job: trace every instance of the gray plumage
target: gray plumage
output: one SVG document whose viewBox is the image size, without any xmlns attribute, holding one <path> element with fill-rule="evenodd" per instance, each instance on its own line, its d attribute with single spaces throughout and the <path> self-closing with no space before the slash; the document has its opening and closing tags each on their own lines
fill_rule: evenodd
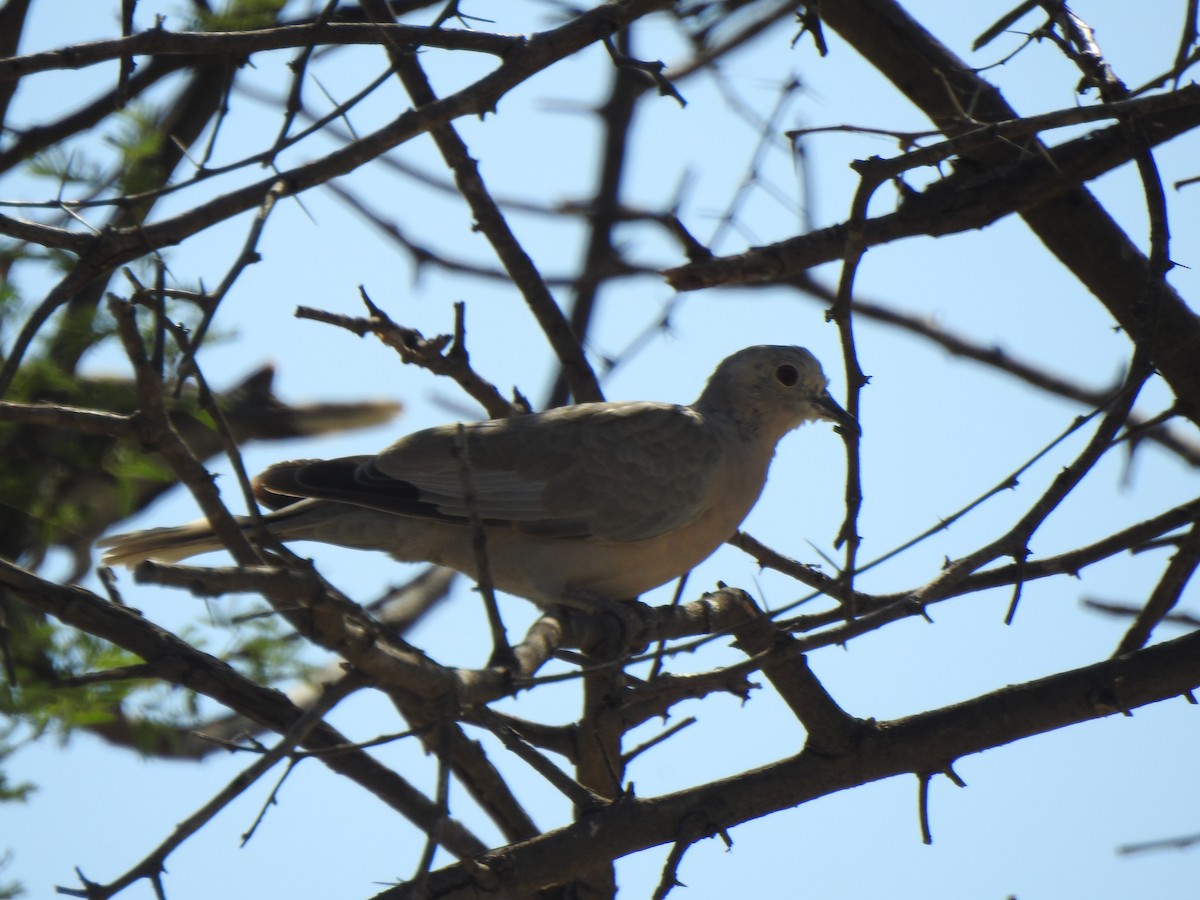
<svg viewBox="0 0 1200 900">
<path fill-rule="evenodd" d="M 377 455 L 280 463 L 259 476 L 257 488 L 266 505 L 288 504 L 264 517 L 269 529 L 281 540 L 313 540 L 357 548 L 385 550 L 399 560 L 434 562 L 476 575 L 459 443 L 464 440 L 475 512 L 484 523 L 492 581 L 497 588 L 549 605 L 572 593 L 629 600 L 688 571 L 731 537 L 759 497 L 779 438 L 808 420 L 825 419 L 856 429 L 855 421 L 830 398 L 822 368 L 809 352 L 798 347 L 756 346 L 735 353 L 719 365 L 699 399 L 690 406 L 645 402 L 586 403 L 525 416 L 464 424 L 441 426 L 410 434 Z M 206 522 L 115 536 L 104 541 L 106 563 L 132 565 L 146 558 L 170 562 L 220 547 Z"/>
</svg>

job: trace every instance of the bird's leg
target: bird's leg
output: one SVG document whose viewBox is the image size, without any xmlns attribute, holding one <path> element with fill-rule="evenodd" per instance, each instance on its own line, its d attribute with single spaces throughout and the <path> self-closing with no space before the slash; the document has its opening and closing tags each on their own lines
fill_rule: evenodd
<svg viewBox="0 0 1200 900">
<path fill-rule="evenodd" d="M 592 615 L 599 616 L 608 621 L 616 621 L 619 632 L 615 636 L 617 640 L 604 640 L 605 645 L 621 648 L 616 655 L 622 655 L 632 649 L 642 646 L 644 642 L 641 637 L 645 630 L 645 624 L 631 600 L 614 600 L 593 591 L 576 587 L 568 586 L 561 593 L 560 602 L 563 606 Z M 584 648 L 591 655 L 595 655 L 596 648 Z"/>
</svg>

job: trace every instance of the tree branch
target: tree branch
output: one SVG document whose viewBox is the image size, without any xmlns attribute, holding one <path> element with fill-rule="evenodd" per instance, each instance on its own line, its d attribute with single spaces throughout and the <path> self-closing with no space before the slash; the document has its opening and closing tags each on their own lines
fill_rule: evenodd
<svg viewBox="0 0 1200 900">
<path fill-rule="evenodd" d="M 626 797 L 574 824 L 547 833 L 522 844 L 489 852 L 474 861 L 486 870 L 490 889 L 505 894 L 521 894 L 569 881 L 574 875 L 578 848 L 585 842 L 590 858 L 613 860 L 645 848 L 677 840 L 689 815 L 703 814 L 710 826 L 725 828 L 843 790 L 900 774 L 940 771 L 955 759 L 1039 734 L 1186 694 L 1200 685 L 1200 632 L 1127 655 L 1004 689 L 961 703 L 901 719 L 877 723 L 846 755 L 828 757 L 807 751 L 777 763 L 691 789 L 648 799 Z M 477 896 L 477 878 L 468 867 L 453 865 L 430 874 L 427 896 L 439 900 L 466 900 Z M 375 900 L 407 900 L 415 896 L 406 885 L 377 894 Z"/>
</svg>

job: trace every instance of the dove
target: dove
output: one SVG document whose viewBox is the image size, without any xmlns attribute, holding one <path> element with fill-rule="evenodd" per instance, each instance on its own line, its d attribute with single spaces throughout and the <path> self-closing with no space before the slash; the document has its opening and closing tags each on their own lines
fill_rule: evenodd
<svg viewBox="0 0 1200 900">
<path fill-rule="evenodd" d="M 434 427 L 410 434 L 376 455 L 286 462 L 271 466 L 256 479 L 256 495 L 271 511 L 261 522 L 281 541 L 305 540 L 386 552 L 399 561 L 436 563 L 478 578 L 472 516 L 483 524 L 492 585 L 546 607 L 575 596 L 628 601 L 689 571 L 732 537 L 761 495 L 779 439 L 806 422 L 825 419 L 857 433 L 856 421 L 831 398 L 820 363 L 805 349 L 792 346 L 753 346 L 734 353 L 719 364 L 700 396 L 691 406 L 654 402 L 591 402 L 508 418 Z M 171 563 L 222 547 L 206 522 L 115 535 L 105 540 L 104 564 L 132 566 L 145 559 Z M 253 537 L 251 519 L 239 518 L 239 524 Z"/>
</svg>

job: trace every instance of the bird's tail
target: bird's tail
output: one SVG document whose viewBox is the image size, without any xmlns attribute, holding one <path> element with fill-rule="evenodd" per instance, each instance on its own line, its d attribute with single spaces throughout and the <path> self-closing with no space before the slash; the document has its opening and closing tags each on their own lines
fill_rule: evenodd
<svg viewBox="0 0 1200 900">
<path fill-rule="evenodd" d="M 428 558 L 431 549 L 420 542 L 428 527 L 421 521 L 344 503 L 331 503 L 326 500 L 304 499 L 283 506 L 262 516 L 263 526 L 279 541 L 310 540 L 363 550 L 386 550 L 396 558 L 411 561 Z M 140 532 L 117 534 L 97 542 L 97 546 L 108 548 L 102 559 L 103 565 L 125 565 L 131 568 L 147 558 L 159 563 L 172 563 L 214 550 L 223 550 L 224 546 L 205 521 L 168 528 L 150 528 Z M 234 516 L 234 520 L 248 537 L 257 534 L 258 524 L 248 516 Z"/>
<path fill-rule="evenodd" d="M 115 535 L 99 541 L 97 545 L 107 549 L 102 558 L 103 564 L 110 566 L 123 565 L 130 568 L 145 560 L 151 560 L 163 563 L 175 563 L 192 556 L 224 548 L 206 521 L 197 521 L 185 525 L 169 527 L 161 527 Z M 248 524 L 249 520 L 238 516 L 236 520 L 244 529 Z"/>
<path fill-rule="evenodd" d="M 379 519 L 386 520 L 391 531 L 395 531 L 394 516 L 346 505 L 307 499 L 288 503 L 263 515 L 260 521 L 275 538 L 282 541 L 313 540 L 345 546 L 371 549 L 378 546 Z M 145 560 L 171 564 L 201 553 L 224 549 L 223 545 L 206 521 L 201 520 L 180 526 L 160 527 L 110 536 L 97 542 L 98 547 L 107 548 L 101 560 L 104 565 L 133 567 Z M 246 516 L 234 516 L 235 523 L 250 537 L 257 529 L 256 521 Z"/>
</svg>

